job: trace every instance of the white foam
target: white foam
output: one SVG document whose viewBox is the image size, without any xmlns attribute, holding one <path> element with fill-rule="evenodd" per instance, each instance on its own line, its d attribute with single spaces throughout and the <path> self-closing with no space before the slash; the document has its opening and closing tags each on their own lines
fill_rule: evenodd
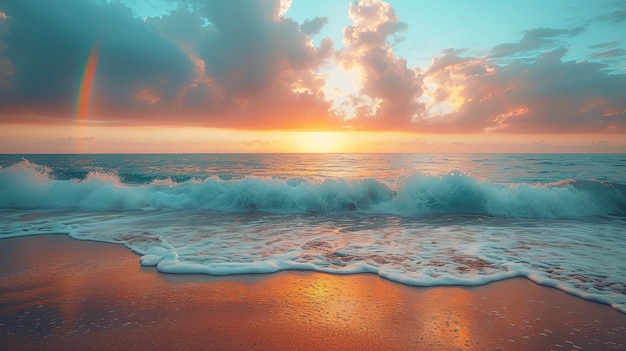
<svg viewBox="0 0 626 351">
<path fill-rule="evenodd" d="M 310 270 L 340 274 L 370 272 L 403 284 L 424 286 L 443 285 L 478 285 L 515 276 L 527 277 L 540 284 L 551 286 L 590 300 L 609 304 L 622 312 L 626 307 L 626 262 L 622 259 L 626 248 L 623 238 L 624 218 L 605 218 L 593 220 L 548 220 L 520 219 L 512 220 L 477 216 L 460 216 L 456 215 L 416 218 L 354 214 L 339 217 L 320 214 L 310 215 L 224 214 L 209 212 L 184 211 L 85 212 L 81 211 L 50 212 L 5 210 L 0 212 L 0 237 L 66 232 L 75 238 L 121 243 L 142 255 L 141 264 L 153 266 L 166 273 L 200 273 L 218 275 L 253 273 L 270 273 L 283 270 Z"/>
</svg>

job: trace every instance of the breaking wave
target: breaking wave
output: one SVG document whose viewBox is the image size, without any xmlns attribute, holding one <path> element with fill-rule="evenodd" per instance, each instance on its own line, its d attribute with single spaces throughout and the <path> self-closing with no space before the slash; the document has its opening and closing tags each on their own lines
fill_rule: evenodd
<svg viewBox="0 0 626 351">
<path fill-rule="evenodd" d="M 498 184 L 469 177 L 460 172 L 453 172 L 439 176 L 416 173 L 400 178 L 391 185 L 375 179 L 328 179 L 317 183 L 303 179 L 279 179 L 254 177 L 226 180 L 214 177 L 177 182 L 170 179 L 149 181 L 145 184 L 129 184 L 122 182 L 117 174 L 98 171 L 92 171 L 80 179 L 56 180 L 48 167 L 23 160 L 8 167 L 0 168 L 0 208 L 48 209 L 53 208 L 105 211 L 118 210 L 169 210 L 192 209 L 221 212 L 313 213 L 341 213 L 355 211 L 362 213 L 420 216 L 442 214 L 475 214 L 498 217 L 519 218 L 575 218 L 595 216 L 626 216 L 626 185 L 601 181 L 572 179 L 550 184 Z"/>
</svg>

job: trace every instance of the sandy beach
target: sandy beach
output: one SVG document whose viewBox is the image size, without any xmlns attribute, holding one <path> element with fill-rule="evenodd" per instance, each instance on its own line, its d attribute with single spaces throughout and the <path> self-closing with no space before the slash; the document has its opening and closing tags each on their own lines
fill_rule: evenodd
<svg viewBox="0 0 626 351">
<path fill-rule="evenodd" d="M 60 234 L 0 240 L 0 349 L 12 350 L 123 349 L 290 350 L 626 350 L 626 316 L 604 305 L 583 300 L 558 290 L 540 286 L 526 279 L 518 278 L 476 287 L 445 287 L 423 288 L 404 286 L 370 274 L 336 275 L 307 272 L 286 272 L 268 275 L 246 275 L 222 277 L 160 274 L 154 269 L 139 266 L 139 256 L 119 245 L 74 240 Z"/>
</svg>

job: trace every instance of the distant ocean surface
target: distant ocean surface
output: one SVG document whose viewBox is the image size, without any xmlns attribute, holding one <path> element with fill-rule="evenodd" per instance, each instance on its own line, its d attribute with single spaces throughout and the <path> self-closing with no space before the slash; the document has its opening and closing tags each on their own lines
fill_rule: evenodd
<svg viewBox="0 0 626 351">
<path fill-rule="evenodd" d="M 220 275 L 275 272 L 283 270 L 307 270 L 343 274 L 369 272 L 403 284 L 421 286 L 452 285 L 476 285 L 518 276 L 528 277 L 537 283 L 557 288 L 586 299 L 607 304 L 626 314 L 626 155 L 451 154 L 152 154 L 148 155 L 0 155 L 0 238 L 59 233 L 75 238 L 123 244 L 141 256 L 141 264 L 169 273 L 202 273 Z"/>
</svg>

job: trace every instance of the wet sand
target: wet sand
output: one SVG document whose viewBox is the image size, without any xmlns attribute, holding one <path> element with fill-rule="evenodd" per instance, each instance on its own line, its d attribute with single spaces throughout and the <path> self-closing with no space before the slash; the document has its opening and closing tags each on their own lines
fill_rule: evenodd
<svg viewBox="0 0 626 351">
<path fill-rule="evenodd" d="M 626 350 L 626 316 L 607 306 L 583 300 L 555 289 L 540 286 L 526 279 L 517 278 L 477 287 L 445 287 L 423 288 L 403 286 L 370 274 L 339 275 L 305 272 L 286 272 L 277 274 L 218 277 L 195 275 L 168 275 L 140 266 L 138 256 L 122 246 L 74 240 L 67 237 L 46 235 L 33 237 L 0 240 L 0 349 L 15 350 L 118 349 L 292 350 Z"/>
</svg>

